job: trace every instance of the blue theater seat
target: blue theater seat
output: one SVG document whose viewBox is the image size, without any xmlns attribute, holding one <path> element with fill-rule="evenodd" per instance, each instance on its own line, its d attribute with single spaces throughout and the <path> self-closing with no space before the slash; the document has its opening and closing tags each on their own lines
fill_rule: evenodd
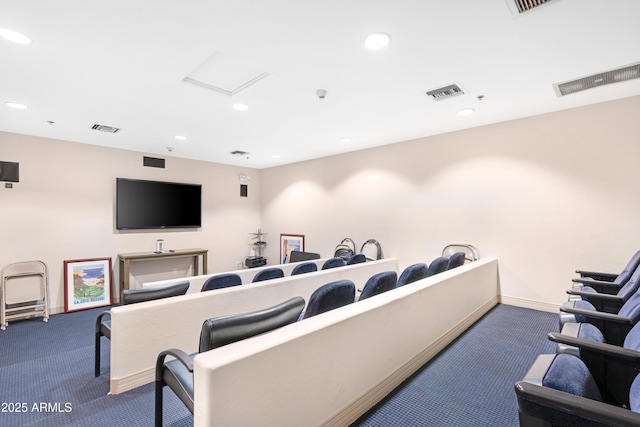
<svg viewBox="0 0 640 427">
<path fill-rule="evenodd" d="M 294 267 L 291 273 L 292 277 L 294 275 L 303 274 L 311 272 L 316 272 L 317 270 L 317 266 L 315 262 L 304 262 L 299 264 Z"/>
<path fill-rule="evenodd" d="M 384 272 L 378 273 L 369 278 L 365 284 L 361 293 L 358 298 L 358 302 L 368 298 L 385 292 L 395 288 L 397 281 L 397 273 L 394 271 L 388 271 Z"/>
<path fill-rule="evenodd" d="M 465 262 L 465 253 L 463 252 L 455 252 L 449 259 L 447 270 L 449 270 L 462 266 Z"/>
<path fill-rule="evenodd" d="M 350 280 L 338 280 L 322 286 L 314 291 L 310 297 L 308 304 L 305 310 L 300 316 L 300 320 L 306 319 L 349 304 L 353 303 L 355 298 L 355 284 Z"/>
<path fill-rule="evenodd" d="M 640 379 L 635 377 L 626 391 L 631 410 L 624 408 L 609 401 L 597 384 L 586 365 L 577 357 L 565 354 L 558 355 L 542 355 L 538 357 L 523 379 L 515 384 L 519 415 L 520 427 L 584 426 L 625 426 L 640 425 Z"/>
<path fill-rule="evenodd" d="M 609 273 L 580 270 L 576 270 L 576 273 L 580 274 L 581 279 L 573 279 L 574 282 L 585 283 L 593 287 L 600 285 L 600 282 L 606 282 L 603 284 L 607 287 L 607 283 L 612 283 L 618 288 L 625 284 L 626 282 L 640 265 L 640 251 L 637 251 L 628 262 L 624 269 L 619 273 Z M 598 289 L 598 293 L 603 291 Z"/>
<path fill-rule="evenodd" d="M 241 277 L 237 274 L 233 273 L 226 273 L 217 275 L 211 277 L 206 280 L 201 289 L 201 292 L 241 285 L 242 283 Z"/>
<path fill-rule="evenodd" d="M 416 263 L 405 268 L 401 274 L 398 280 L 396 287 L 400 287 L 409 284 L 427 277 L 428 268 L 426 263 Z"/>
<path fill-rule="evenodd" d="M 277 267 L 267 268 L 258 272 L 254 277 L 252 283 L 284 277 L 284 273 L 282 269 Z"/>
<path fill-rule="evenodd" d="M 360 263 L 364 263 L 367 260 L 365 255 L 361 253 L 359 253 L 351 256 L 347 259 L 346 264 L 347 265 L 351 265 Z"/>
<path fill-rule="evenodd" d="M 323 265 L 321 269 L 323 270 L 340 267 L 345 266 L 346 264 L 345 260 L 339 257 L 335 257 L 328 259 Z"/>
<path fill-rule="evenodd" d="M 446 271 L 449 263 L 449 258 L 441 256 L 432 261 L 431 264 L 429 264 L 426 277 L 429 277 L 442 272 Z"/>
</svg>

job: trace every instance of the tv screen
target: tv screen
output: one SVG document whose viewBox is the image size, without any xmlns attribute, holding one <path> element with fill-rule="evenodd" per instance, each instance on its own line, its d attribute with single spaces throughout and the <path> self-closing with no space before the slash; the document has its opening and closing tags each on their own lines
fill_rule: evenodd
<svg viewBox="0 0 640 427">
<path fill-rule="evenodd" d="M 117 230 L 140 229 L 189 228 L 196 228 L 201 227 L 201 185 L 117 178 L 116 193 L 116 226 Z"/>
</svg>

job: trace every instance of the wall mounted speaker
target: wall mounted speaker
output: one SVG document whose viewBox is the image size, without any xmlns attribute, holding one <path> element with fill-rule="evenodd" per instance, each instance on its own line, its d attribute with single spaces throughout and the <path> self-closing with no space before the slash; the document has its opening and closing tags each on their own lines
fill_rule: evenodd
<svg viewBox="0 0 640 427">
<path fill-rule="evenodd" d="M 0 161 L 0 181 L 15 182 L 19 182 L 19 163 L 15 162 L 10 162 Z"/>
<path fill-rule="evenodd" d="M 149 157 L 145 156 L 144 158 L 143 156 L 143 166 L 161 168 L 165 168 L 165 160 L 166 159 Z"/>
<path fill-rule="evenodd" d="M 240 187 L 240 196 L 243 197 L 247 197 L 248 193 L 248 185 L 244 184 L 241 184 Z"/>
</svg>

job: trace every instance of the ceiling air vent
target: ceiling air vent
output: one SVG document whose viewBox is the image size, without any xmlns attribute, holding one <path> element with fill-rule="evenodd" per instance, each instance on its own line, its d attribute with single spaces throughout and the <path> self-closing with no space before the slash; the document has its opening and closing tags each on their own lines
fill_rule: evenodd
<svg viewBox="0 0 640 427">
<path fill-rule="evenodd" d="M 240 150 L 237 150 L 230 152 L 230 154 L 238 156 L 247 156 L 251 153 L 244 151 Z"/>
<path fill-rule="evenodd" d="M 555 91 L 558 97 L 601 86 L 625 81 L 640 78 L 640 63 L 637 63 L 616 69 L 592 75 L 561 83 L 557 83 L 553 85 Z"/>
<path fill-rule="evenodd" d="M 120 131 L 120 128 L 97 124 L 92 124 L 91 129 L 103 132 L 110 133 L 116 133 Z"/>
<path fill-rule="evenodd" d="M 512 11 L 512 13 L 516 16 L 530 11 L 552 1 L 553 0 L 507 0 L 507 2 Z"/>
<path fill-rule="evenodd" d="M 461 95 L 465 93 L 464 89 L 458 84 L 452 84 L 447 86 L 440 88 L 432 90 L 426 92 L 427 96 L 431 97 L 433 100 L 438 101 L 449 98 Z"/>
</svg>

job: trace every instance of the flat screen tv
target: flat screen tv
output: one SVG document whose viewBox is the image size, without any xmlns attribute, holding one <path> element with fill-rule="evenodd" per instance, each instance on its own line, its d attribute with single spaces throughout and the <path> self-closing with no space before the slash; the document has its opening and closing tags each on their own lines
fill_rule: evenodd
<svg viewBox="0 0 640 427">
<path fill-rule="evenodd" d="M 116 189 L 116 230 L 145 229 L 190 228 L 201 228 L 201 185 L 180 183 L 117 178 Z"/>
</svg>

